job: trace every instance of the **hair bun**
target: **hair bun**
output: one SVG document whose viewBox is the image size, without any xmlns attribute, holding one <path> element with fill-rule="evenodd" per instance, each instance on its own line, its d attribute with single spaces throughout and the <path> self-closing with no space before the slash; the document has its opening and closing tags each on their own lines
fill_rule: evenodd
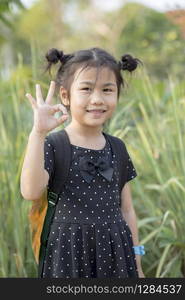
<svg viewBox="0 0 185 300">
<path fill-rule="evenodd" d="M 62 63 L 64 60 L 65 55 L 64 55 L 63 51 L 60 51 L 54 48 L 53 48 L 51 49 L 47 52 L 46 56 L 45 56 L 49 63 L 53 63 L 55 64 L 60 60 Z"/>
<path fill-rule="evenodd" d="M 128 70 L 130 72 L 134 71 L 137 67 L 139 63 L 143 63 L 139 60 L 140 59 L 134 58 L 130 55 L 128 54 L 126 54 L 122 56 L 120 61 L 119 62 L 120 68 L 123 70 Z"/>
</svg>

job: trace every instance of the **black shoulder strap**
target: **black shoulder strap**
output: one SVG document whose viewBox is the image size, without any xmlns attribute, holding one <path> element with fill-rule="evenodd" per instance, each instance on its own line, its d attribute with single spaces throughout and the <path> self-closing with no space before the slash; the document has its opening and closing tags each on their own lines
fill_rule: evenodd
<svg viewBox="0 0 185 300">
<path fill-rule="evenodd" d="M 49 190 L 57 194 L 59 194 L 68 176 L 71 159 L 71 149 L 69 139 L 65 129 L 63 129 L 57 132 L 53 132 L 50 136 L 50 140 L 55 149 L 56 149 L 54 157 L 55 161 L 54 175 L 51 183 L 49 187 Z"/>
<path fill-rule="evenodd" d="M 49 185 L 47 197 L 48 201 L 48 205 L 41 235 L 41 243 L 39 257 L 39 263 L 38 274 L 41 278 L 42 273 L 44 258 L 46 253 L 47 243 L 49 235 L 51 223 L 54 215 L 56 206 L 58 201 L 59 195 L 68 176 L 71 158 L 71 149 L 68 136 L 65 130 L 63 129 L 59 131 L 51 133 L 48 137 L 50 142 L 56 151 L 55 150 L 54 157 L 55 165 L 54 170 L 54 174 L 52 180 Z"/>
<path fill-rule="evenodd" d="M 115 154 L 117 162 L 118 169 L 119 185 L 119 189 L 120 193 L 126 181 L 127 173 L 127 168 L 126 170 L 127 162 L 127 154 L 126 147 L 124 143 L 120 138 L 104 133 L 107 137 L 111 145 L 112 149 Z"/>
</svg>

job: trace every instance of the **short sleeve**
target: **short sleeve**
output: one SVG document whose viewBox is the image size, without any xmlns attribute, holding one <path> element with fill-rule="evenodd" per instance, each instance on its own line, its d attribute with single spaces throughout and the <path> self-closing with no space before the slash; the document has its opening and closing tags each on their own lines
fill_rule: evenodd
<svg viewBox="0 0 185 300">
<path fill-rule="evenodd" d="M 131 158 L 127 150 L 126 149 L 127 155 L 127 167 L 126 165 L 127 171 L 127 175 L 126 182 L 127 182 L 133 179 L 137 176 L 137 173 Z"/>
<path fill-rule="evenodd" d="M 53 146 L 50 141 L 49 137 L 48 135 L 45 139 L 44 144 L 44 167 L 47 172 L 48 172 L 49 176 L 49 182 L 50 182 L 53 176 L 54 170 L 54 154 L 55 148 L 54 150 Z"/>
</svg>

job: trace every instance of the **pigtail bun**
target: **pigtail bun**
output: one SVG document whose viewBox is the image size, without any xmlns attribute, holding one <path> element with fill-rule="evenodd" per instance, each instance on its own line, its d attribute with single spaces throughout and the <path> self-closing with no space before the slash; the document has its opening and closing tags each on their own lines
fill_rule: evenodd
<svg viewBox="0 0 185 300">
<path fill-rule="evenodd" d="M 63 66 L 67 61 L 73 57 L 73 55 L 71 54 L 64 54 L 63 51 L 57 50 L 56 48 L 52 48 L 46 53 L 45 58 L 46 58 L 48 63 L 46 68 L 45 71 L 45 72 L 49 70 L 50 75 L 52 73 L 50 73 L 52 65 L 52 64 L 56 64 L 60 61 L 62 65 Z M 60 66 L 59 71 L 61 68 Z"/>
<path fill-rule="evenodd" d="M 130 55 L 128 54 L 126 54 L 122 56 L 121 59 L 118 64 L 119 64 L 120 69 L 124 70 L 128 70 L 130 72 L 134 71 L 137 67 L 139 63 L 143 64 L 142 63 L 139 59 L 135 58 L 134 58 Z"/>
<path fill-rule="evenodd" d="M 62 64 L 63 63 L 65 56 L 63 52 L 64 51 L 60 51 L 54 48 L 51 49 L 47 52 L 45 58 L 46 56 L 47 61 L 51 64 L 55 64 L 58 63 L 59 60 Z"/>
</svg>

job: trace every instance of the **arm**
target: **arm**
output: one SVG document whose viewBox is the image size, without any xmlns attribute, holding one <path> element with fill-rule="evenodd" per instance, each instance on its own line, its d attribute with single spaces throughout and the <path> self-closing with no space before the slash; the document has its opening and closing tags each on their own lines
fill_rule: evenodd
<svg viewBox="0 0 185 300">
<path fill-rule="evenodd" d="M 49 178 L 49 174 L 48 173 L 44 168 L 44 145 L 45 135 L 43 134 L 38 133 L 37 131 L 33 129 L 30 134 L 29 137 L 25 156 L 22 168 L 21 177 L 20 184 L 21 182 L 21 193 L 24 198 L 28 200 L 32 200 L 39 199 L 42 195 L 48 183 Z"/>
<path fill-rule="evenodd" d="M 33 128 L 29 136 L 26 152 L 22 168 L 20 183 L 21 194 L 25 199 L 30 200 L 35 200 L 40 198 L 44 192 L 48 183 L 49 178 L 49 174 L 44 168 L 44 144 L 47 133 L 63 123 L 68 117 L 67 111 L 65 107 L 61 104 L 51 105 L 55 87 L 55 82 L 53 81 L 50 86 L 47 96 L 46 100 L 44 102 L 42 95 L 39 85 L 36 85 L 36 100 L 29 94 L 26 95 L 30 102 L 34 112 L 34 123 Z M 62 111 L 63 115 L 57 119 L 54 114 L 58 111 Z"/>
<path fill-rule="evenodd" d="M 131 191 L 129 183 L 127 182 L 124 186 L 121 193 L 121 209 L 123 216 L 123 217 L 127 223 L 131 231 L 132 235 L 133 242 L 134 246 L 139 245 L 139 241 L 137 223 L 136 214 L 133 206 L 131 194 Z M 144 275 L 142 271 L 141 263 L 141 259 L 140 255 L 136 255 L 136 261 L 139 274 L 139 277 L 144 277 Z"/>
</svg>

